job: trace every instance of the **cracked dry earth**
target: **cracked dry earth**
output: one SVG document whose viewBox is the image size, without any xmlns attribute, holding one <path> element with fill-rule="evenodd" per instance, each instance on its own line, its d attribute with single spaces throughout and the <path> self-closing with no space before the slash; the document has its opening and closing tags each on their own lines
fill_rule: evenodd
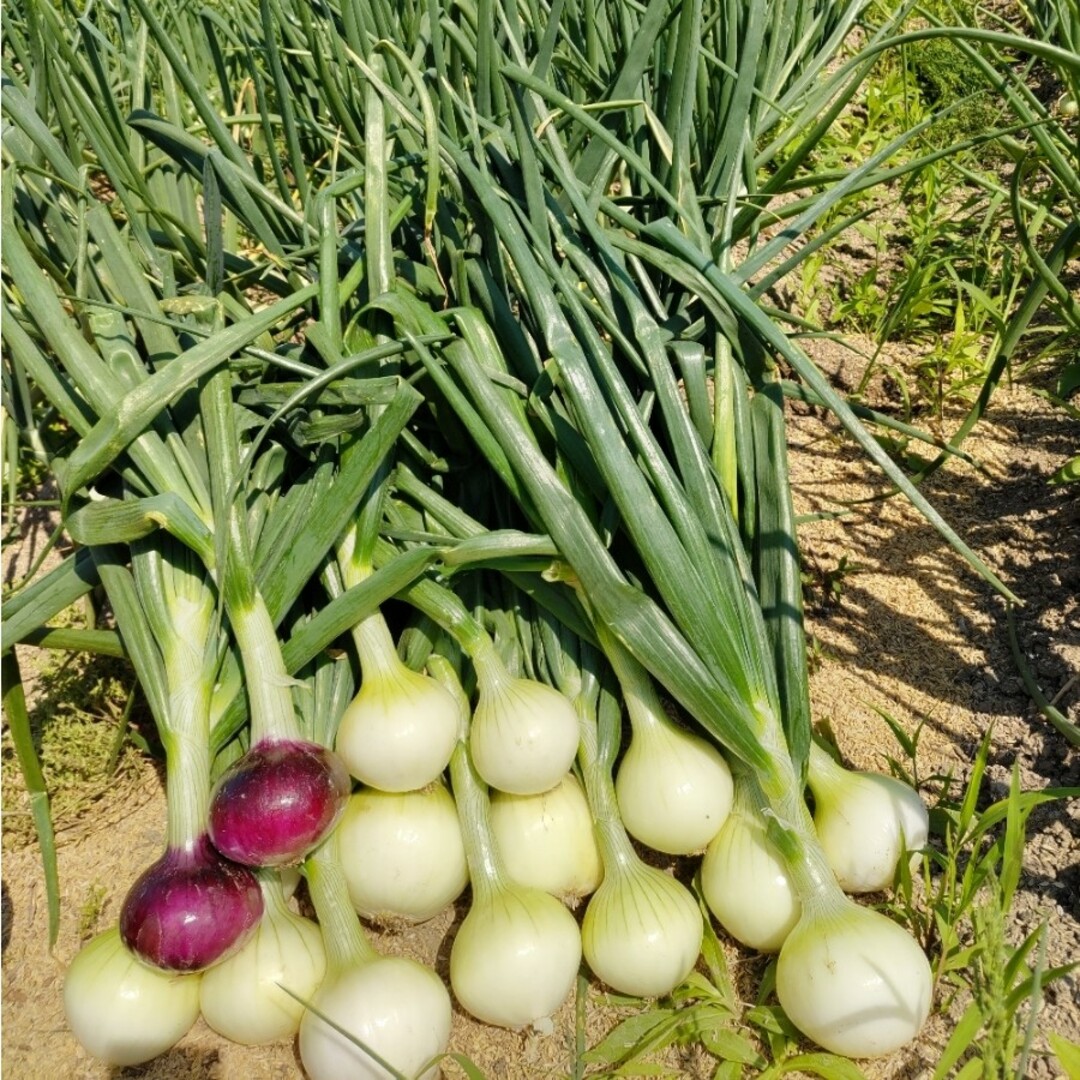
<svg viewBox="0 0 1080 1080">
<path fill-rule="evenodd" d="M 1080 755 L 1034 710 L 1010 658 L 1002 605 L 917 514 L 900 499 L 867 501 L 885 490 L 834 424 L 805 406 L 791 408 L 792 467 L 798 513 L 850 510 L 842 519 L 809 521 L 799 532 L 809 579 L 807 621 L 813 649 L 814 720 L 831 731 L 850 765 L 883 769 L 899 749 L 878 711 L 886 712 L 910 733 L 919 728 L 919 775 L 967 775 L 978 741 L 992 727 L 993 747 L 984 802 L 1004 796 L 1015 764 L 1027 789 L 1080 786 Z M 228 1044 L 200 1022 L 172 1052 L 139 1069 L 111 1070 L 89 1059 L 66 1029 L 59 997 L 63 971 L 83 939 L 115 920 L 124 891 L 139 870 L 159 854 L 164 832 L 164 799 L 159 775 L 142 757 L 132 754 L 117 779 L 100 785 L 91 804 L 59 821 L 59 865 L 64 901 L 59 941 L 52 952 L 47 948 L 45 898 L 38 853 L 24 828 L 5 838 L 3 866 L 3 1073 L 7 1080 L 128 1080 L 297 1080 L 302 1074 L 293 1044 L 251 1049 Z M 1046 480 L 1080 442 L 1076 427 L 1028 389 L 1003 387 L 966 447 L 982 469 L 956 462 L 927 482 L 925 493 L 981 556 L 1024 600 L 1017 626 L 1029 663 L 1043 690 L 1074 723 L 1080 715 L 1080 491 L 1049 487 Z M 1041 806 L 1030 816 L 1023 874 L 1007 933 L 1014 943 L 1047 919 L 1047 963 L 1052 966 L 1080 959 L 1080 803 L 1073 798 Z M 511 1033 L 488 1028 L 456 1012 L 451 1049 L 468 1055 L 493 1080 L 536 1080 L 567 1075 L 575 1042 L 573 1002 L 556 1014 L 551 1032 Z M 1049 986 L 1040 1015 L 1029 1076 L 1041 1080 L 1060 1075 L 1046 1051 L 1050 1031 L 1080 1042 L 1077 978 L 1070 976 Z M 872 1080 L 929 1077 L 963 1005 L 957 1001 L 946 1014 L 935 1013 L 917 1044 L 887 1059 L 862 1066 Z M 446 977 L 450 943 L 463 909 L 401 932 L 375 934 L 378 947 L 430 962 Z M 668 1075 L 709 1078 L 716 1064 L 687 1049 L 664 1057 Z M 593 1043 L 625 1013 L 603 1004 L 594 989 L 589 996 L 587 1031 Z M 729 957 L 740 988 L 749 997 L 762 965 L 732 950 Z M 842 387 L 848 360 L 819 343 L 816 359 Z M 22 792 L 7 792 L 8 814 L 26 812 Z M 25 671 L 35 662 L 31 650 L 21 651 Z"/>
</svg>

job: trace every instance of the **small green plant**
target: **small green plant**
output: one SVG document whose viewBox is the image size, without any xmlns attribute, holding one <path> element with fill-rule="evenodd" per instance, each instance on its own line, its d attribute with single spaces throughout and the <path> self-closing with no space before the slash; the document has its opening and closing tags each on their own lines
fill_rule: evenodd
<svg viewBox="0 0 1080 1080">
<path fill-rule="evenodd" d="M 838 606 L 841 600 L 848 578 L 865 570 L 866 566 L 850 560 L 849 555 L 843 554 L 834 567 L 824 568 L 811 561 L 802 574 L 804 594 L 807 604 L 819 610 L 824 610 Z"/>
<path fill-rule="evenodd" d="M 79 912 L 78 933 L 81 941 L 86 941 L 97 931 L 99 922 L 109 893 L 107 888 L 99 883 L 95 882 L 88 887 L 87 892 Z"/>
<path fill-rule="evenodd" d="M 864 1080 L 864 1074 L 849 1060 L 827 1052 L 803 1053 L 803 1038 L 777 1005 L 769 1003 L 774 991 L 774 962 L 766 966 L 755 1005 L 744 1009 L 730 973 L 723 945 L 713 929 L 707 907 L 701 902 L 706 927 L 702 953 L 707 974 L 695 972 L 665 1000 L 635 1012 L 617 1025 L 595 1046 L 578 1054 L 574 1079 L 586 1075 L 592 1080 L 610 1080 L 622 1076 L 645 1075 L 675 1078 L 687 1075 L 685 1063 L 664 1064 L 693 1048 L 701 1048 L 712 1060 L 708 1067 L 713 1080 L 738 1080 L 746 1075 L 769 1080 L 792 1074 L 815 1075 L 828 1080 Z M 639 1003 L 632 999 L 619 998 L 616 1003 L 632 1006 Z"/>
<path fill-rule="evenodd" d="M 1047 969 L 1045 923 L 1015 945 L 1009 942 L 1008 927 L 1022 868 L 1026 821 L 1036 806 L 1080 794 L 1078 789 L 1021 790 L 1018 767 L 1013 768 L 1008 796 L 979 810 L 993 734 L 988 732 L 977 750 L 968 782 L 955 794 L 958 785 L 953 777 L 927 778 L 926 785 L 940 785 L 940 795 L 931 812 L 931 829 L 938 842 L 924 856 L 917 874 L 901 863 L 900 881 L 892 907 L 896 916 L 905 921 L 935 959 L 941 1011 L 959 1016 L 933 1075 L 935 1080 L 953 1076 L 995 1078 L 1027 1076 L 1026 1065 L 1032 1054 L 1046 1052 L 1035 1044 L 1035 1023 L 1044 986 L 1074 969 L 1076 964 Z"/>
</svg>

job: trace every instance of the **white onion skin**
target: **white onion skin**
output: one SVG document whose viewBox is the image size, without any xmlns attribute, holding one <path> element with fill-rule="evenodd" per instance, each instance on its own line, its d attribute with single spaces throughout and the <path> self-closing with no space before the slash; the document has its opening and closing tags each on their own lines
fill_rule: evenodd
<svg viewBox="0 0 1080 1080">
<path fill-rule="evenodd" d="M 541 889 L 563 900 L 583 897 L 595 891 L 603 877 L 603 867 L 585 794 L 575 775 L 569 772 L 555 788 L 537 795 L 516 795 L 496 791 L 491 796 L 490 821 L 498 850 L 508 874 L 517 883 Z"/>
<path fill-rule="evenodd" d="M 815 797 L 814 826 L 826 858 L 842 889 L 849 893 L 877 892 L 892 887 L 902 851 L 917 851 L 927 845 L 929 828 L 928 812 L 917 792 L 901 781 L 885 774 L 844 770 L 815 751 L 811 759 L 810 785 Z"/>
<path fill-rule="evenodd" d="M 930 965 L 918 944 L 906 931 L 885 916 L 841 897 L 808 908 L 781 948 L 776 970 L 776 990 L 782 1008 L 800 1031 L 829 1052 L 853 1058 L 869 1058 L 887 1055 L 915 1040 L 928 1014 L 932 1000 L 932 976 Z"/>
<path fill-rule="evenodd" d="M 460 722 L 460 709 L 454 697 L 433 678 L 413 671 L 403 663 L 393 662 L 366 675 L 358 692 L 341 717 L 334 748 L 352 775 L 366 785 L 390 792 L 403 792 L 422 788 L 437 779 L 446 767 L 457 739 Z"/>
<path fill-rule="evenodd" d="M 123 946 L 117 926 L 93 938 L 74 958 L 65 975 L 63 991 L 64 1010 L 70 1027 L 81 1045 L 96 1058 L 112 1066 L 140 1065 L 167 1051 L 184 1036 L 198 1018 L 200 974 L 170 974 L 142 963 Z"/>
<path fill-rule="evenodd" d="M 329 979 L 316 994 L 312 1005 L 371 1048 L 399 1072 L 423 1080 L 432 1080 L 440 1074 L 439 1064 L 429 1065 L 432 1059 L 444 1053 L 449 1043 L 452 1007 L 447 990 L 434 971 L 406 958 L 381 956 Z M 310 1011 L 306 1011 L 300 1026 L 299 1053 L 309 1080 L 389 1080 L 392 1074 Z"/>
<path fill-rule="evenodd" d="M 616 774 L 615 785 L 621 819 L 631 836 L 654 850 L 670 854 L 685 855 L 702 851 L 722 827 L 731 809 L 733 798 L 733 782 L 729 767 L 717 749 L 704 740 L 673 725 L 665 719 L 646 724 L 635 723 L 630 744 Z"/>
<path fill-rule="evenodd" d="M 519 1029 L 551 1015 L 569 996 L 581 961 L 581 938 L 577 922 L 562 903 L 541 890 L 510 884 L 490 887 L 485 895 L 474 896 L 474 903 L 458 931 L 451 950 L 450 971 L 451 988 L 462 1007 L 477 1019 L 500 1027 Z"/>
<path fill-rule="evenodd" d="M 291 1038 L 297 1033 L 306 1007 L 281 988 L 285 987 L 304 1001 L 311 999 L 325 976 L 327 961 L 321 931 L 313 921 L 297 915 L 270 899 L 256 932 L 240 951 L 204 973 L 200 988 L 200 1006 L 204 1018 L 211 1028 L 232 1041 L 245 1045 L 260 1045 Z"/>
<path fill-rule="evenodd" d="M 768 840 L 765 825 L 755 815 L 736 808 L 707 848 L 701 865 L 700 878 L 703 895 L 710 910 L 727 933 L 746 947 L 765 953 L 777 952 L 800 918 L 801 907 L 784 864 Z"/>
<path fill-rule="evenodd" d="M 337 830 L 338 849 L 352 904 L 360 915 L 374 919 L 399 918 L 412 922 L 426 921 L 441 912 L 460 895 L 469 880 L 461 829 L 453 797 L 440 780 L 417 792 L 389 793 L 365 787 L 352 795 Z"/>
<path fill-rule="evenodd" d="M 483 683 L 470 726 L 469 744 L 474 767 L 485 783 L 496 789 L 520 795 L 537 794 L 554 788 L 570 769 L 577 753 L 579 738 L 578 718 L 569 700 L 555 689 L 537 681 L 507 676 L 488 679 Z"/>
<path fill-rule="evenodd" d="M 582 927 L 582 940 L 585 959 L 595 976 L 617 992 L 643 997 L 666 996 L 691 973 L 700 953 L 703 935 L 703 921 L 697 902 L 685 887 L 668 875 L 642 863 L 616 873 L 609 872 L 587 906 Z"/>
</svg>

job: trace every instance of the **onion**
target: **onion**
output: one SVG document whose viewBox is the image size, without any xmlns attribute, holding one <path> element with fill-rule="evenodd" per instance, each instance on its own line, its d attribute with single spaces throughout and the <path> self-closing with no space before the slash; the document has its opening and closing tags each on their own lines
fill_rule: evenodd
<svg viewBox="0 0 1080 1080">
<path fill-rule="evenodd" d="M 826 857 L 842 888 L 849 893 L 877 892 L 892 886 L 902 852 L 919 850 L 927 844 L 929 825 L 928 811 L 916 791 L 896 778 L 878 773 L 849 771 L 836 764 L 829 755 L 815 744 L 811 747 L 809 781 L 815 800 L 814 826 Z"/>
<path fill-rule="evenodd" d="M 286 668 L 272 617 L 255 580 L 247 518 L 240 499 L 230 503 L 226 539 L 228 550 L 222 569 L 222 594 L 241 659 L 250 716 L 250 749 L 219 777 L 210 795 L 209 830 L 212 841 L 225 856 L 248 866 L 279 866 L 298 862 L 328 835 L 343 811 L 351 788 L 350 776 L 339 758 L 326 747 L 302 738 L 294 710 L 291 688 L 294 682 Z M 225 421 L 217 436 L 222 460 L 221 475 L 223 483 L 238 474 L 237 439 L 226 377 L 210 380 L 221 410 L 210 410 L 216 422 Z"/>
<path fill-rule="evenodd" d="M 516 794 L 535 794 L 552 789 L 570 769 L 577 751 L 578 739 L 577 720 L 570 702 L 555 689 L 537 681 L 512 677 L 492 650 L 487 656 L 473 656 L 480 687 L 479 697 L 470 728 L 470 748 L 473 764 L 481 778 L 491 787 Z"/>
<path fill-rule="evenodd" d="M 198 1017 L 200 976 L 169 974 L 146 966 L 124 947 L 117 927 L 96 936 L 76 955 L 65 975 L 63 990 L 64 1011 L 74 1035 L 91 1055 L 112 1066 L 132 1066 L 141 1064 L 169 1050 L 191 1027 Z"/>
<path fill-rule="evenodd" d="M 517 1030 L 552 1014 L 569 997 L 582 955 L 581 938 L 576 921 L 563 904 L 544 891 L 505 882 L 492 890 L 474 890 L 473 903 L 452 944 L 450 967 L 450 984 L 461 1006 L 473 1016 L 490 1024 Z"/>
<path fill-rule="evenodd" d="M 379 956 L 365 936 L 350 903 L 335 834 L 310 856 L 305 866 L 310 892 L 321 926 L 328 959 L 328 972 L 299 1025 L 299 1050 L 304 1069 L 311 1080 L 383 1080 L 393 1075 L 368 1050 L 397 1072 L 429 1080 L 439 1074 L 438 1059 L 448 1047 L 452 1012 L 449 993 L 434 971 L 409 959 Z M 319 1017 L 320 1013 L 348 1032 L 350 1040 Z"/>
<path fill-rule="evenodd" d="M 640 861 L 624 837 L 625 848 L 615 837 L 611 843 L 600 842 L 605 854 L 605 879 L 588 903 L 582 927 L 583 953 L 590 968 L 599 979 L 618 992 L 645 997 L 668 995 L 691 973 L 700 953 L 703 935 L 702 915 L 692 894 L 674 878 Z M 614 834 L 616 825 L 608 821 L 607 826 Z"/>
<path fill-rule="evenodd" d="M 676 728 L 668 722 L 654 718 L 653 724 L 647 727 L 639 723 L 616 776 L 616 790 L 621 816 L 630 834 L 654 850 L 672 854 L 689 854 L 701 851 L 718 832 L 730 811 L 733 787 L 730 771 L 719 751 L 702 739 Z"/>
<path fill-rule="evenodd" d="M 203 1016 L 211 1028 L 232 1041 L 246 1045 L 259 1045 L 295 1036 L 305 1008 L 301 1001 L 310 999 L 322 981 L 326 970 L 326 955 L 318 925 L 289 911 L 279 874 L 264 871 L 259 874 L 264 901 L 264 913 L 253 937 L 236 953 L 203 974 L 198 998 Z"/>
<path fill-rule="evenodd" d="M 605 648 L 618 677 L 632 727 L 631 742 L 618 769 L 615 784 L 620 816 L 630 835 L 655 850 L 671 854 L 689 854 L 702 851 L 721 828 L 732 806 L 733 786 L 730 768 L 715 746 L 675 725 L 668 719 L 648 673 L 613 639 L 605 638 Z"/>
<path fill-rule="evenodd" d="M 670 993 L 690 974 L 700 953 L 704 929 L 702 915 L 694 896 L 674 878 L 644 863 L 636 853 L 620 818 L 610 765 L 617 751 L 620 719 L 617 707 L 610 709 L 597 724 L 596 699 L 598 684 L 590 674 L 574 704 L 580 717 L 581 743 L 580 758 L 588 802 L 593 815 L 604 869 L 604 880 L 586 907 L 582 928 L 583 955 L 595 975 L 614 990 L 639 996 L 660 996 Z M 607 641 L 603 630 L 599 631 L 606 648 L 619 649 L 618 643 Z"/>
<path fill-rule="evenodd" d="M 762 952 L 777 952 L 798 920 L 801 910 L 785 865 L 768 839 L 765 825 L 748 798 L 748 785 L 736 780 L 733 808 L 721 830 L 708 846 L 701 864 L 700 877 L 702 893 L 709 908 L 724 929 L 741 944 Z"/>
<path fill-rule="evenodd" d="M 210 634 L 215 602 L 208 577 L 195 565 L 193 553 L 171 543 L 145 545 L 133 555 L 133 569 L 147 595 L 160 600 L 145 613 L 154 630 L 165 677 L 164 711 L 155 717 L 166 753 L 167 836 L 164 854 L 138 876 L 122 903 L 118 928 L 123 943 L 143 962 L 170 972 L 200 971 L 238 950 L 256 927 L 264 907 L 257 881 L 249 870 L 223 858 L 208 840 L 211 703 L 220 641 Z"/>
<path fill-rule="evenodd" d="M 210 836 L 217 849 L 232 860 L 251 866 L 275 866 L 299 861 L 329 832 L 344 810 L 351 786 L 347 771 L 335 754 L 320 745 L 300 740 L 267 740 L 260 742 L 229 767 L 218 780 L 211 794 L 209 821 Z"/>
<path fill-rule="evenodd" d="M 802 917 L 781 948 L 776 970 L 776 985 L 779 1002 L 792 1022 L 806 1035 L 829 1052 L 863 1059 L 887 1054 L 915 1040 L 929 1012 L 932 996 L 932 969 L 918 944 L 908 933 L 884 915 L 862 907 L 839 894 L 829 893 L 804 904 Z"/>
<path fill-rule="evenodd" d="M 846 1056 L 870 1057 L 888 1054 L 915 1039 L 928 1014 L 932 996 L 932 977 L 929 963 L 915 939 L 883 914 L 861 907 L 844 895 L 816 838 L 800 789 L 786 789 L 769 821 L 769 835 L 786 867 L 802 908 L 800 918 L 783 943 L 776 966 L 777 997 L 789 1018 L 803 1033 L 828 1051 Z"/>
<path fill-rule="evenodd" d="M 603 868 L 593 828 L 592 817 L 581 785 L 572 773 L 568 773 L 558 785 L 549 791 L 534 795 L 515 795 L 503 792 L 493 792 L 490 810 L 491 826 L 500 855 L 510 877 L 517 883 L 541 889 L 565 901 L 578 899 L 594 892 L 603 878 Z"/>
<path fill-rule="evenodd" d="M 472 1015 L 490 1024 L 516 1029 L 546 1018 L 568 997 L 581 961 L 581 938 L 576 921 L 563 904 L 542 890 L 515 884 L 507 876 L 490 827 L 488 795 L 472 769 L 464 741 L 451 757 L 451 772 L 473 888 L 473 903 L 452 944 L 450 963 L 450 984 L 460 1004 Z"/>
<path fill-rule="evenodd" d="M 438 1063 L 433 1063 L 446 1049 L 450 1037 L 451 1008 L 446 989 L 434 971 L 406 958 L 381 957 L 331 977 L 316 994 L 311 1006 L 343 1028 L 406 1077 L 430 1080 L 439 1075 Z M 300 1059 L 310 1080 L 388 1080 L 393 1074 L 381 1066 L 370 1054 L 323 1021 L 314 1011 L 308 1011 L 301 1022 L 299 1042 Z"/>
<path fill-rule="evenodd" d="M 468 868 L 454 799 L 440 781 L 419 791 L 397 794 L 366 788 L 353 793 L 336 833 L 343 866 L 353 907 L 364 917 L 379 919 L 396 916 L 416 923 L 434 917 L 456 899 L 468 883 Z"/>
<path fill-rule="evenodd" d="M 446 767 L 457 739 L 460 717 L 457 703 L 449 692 L 431 677 L 413 671 L 400 660 L 381 613 L 375 612 L 353 630 L 363 672 L 363 684 L 341 719 L 334 747 L 352 775 L 365 784 L 388 792 L 403 792 L 422 788 L 437 779 Z"/>
<path fill-rule="evenodd" d="M 264 910 L 259 884 L 250 870 L 224 859 L 204 836 L 183 847 L 171 847 L 137 878 L 122 903 L 118 930 L 125 945 L 144 962 L 168 971 L 191 972 L 202 970 L 236 952 L 253 933 Z"/>
</svg>

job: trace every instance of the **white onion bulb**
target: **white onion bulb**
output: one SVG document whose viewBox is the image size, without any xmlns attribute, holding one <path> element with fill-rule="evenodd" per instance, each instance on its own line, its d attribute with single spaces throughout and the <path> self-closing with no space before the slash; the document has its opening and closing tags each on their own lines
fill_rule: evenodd
<svg viewBox="0 0 1080 1080">
<path fill-rule="evenodd" d="M 474 767 L 484 782 L 496 789 L 517 794 L 535 794 L 552 789 L 571 768 L 577 752 L 579 737 L 578 718 L 569 700 L 555 689 L 537 681 L 512 677 L 504 671 L 493 676 L 486 666 L 483 675 L 478 667 L 477 673 L 481 680 L 479 697 L 470 728 L 470 749 Z"/>
<path fill-rule="evenodd" d="M 474 901 L 453 942 L 450 964 L 451 987 L 462 1007 L 479 1020 L 499 1026 L 517 1030 L 551 1015 L 569 995 L 579 968 L 581 956 L 581 938 L 577 922 L 564 905 L 544 891 L 516 885 L 502 885 L 474 893 Z"/>
<path fill-rule="evenodd" d="M 259 1045 L 293 1037 L 299 1029 L 305 1006 L 281 987 L 286 988 L 302 1000 L 310 1000 L 323 980 L 327 965 L 321 930 L 312 920 L 300 917 L 287 908 L 281 885 L 263 880 L 264 913 L 253 937 L 238 952 L 204 972 L 200 990 L 200 1006 L 204 1018 L 211 1028 L 234 1042 L 246 1045 Z"/>
<path fill-rule="evenodd" d="M 781 949 L 775 974 L 778 999 L 790 1019 L 805 1035 L 830 1052 L 854 1058 L 876 1057 L 890 1053 L 915 1040 L 928 1014 L 932 997 L 932 976 L 929 963 L 915 939 L 885 916 L 839 896 L 807 909 Z"/>
<path fill-rule="evenodd" d="M 73 1033 L 89 1054 L 114 1067 L 139 1065 L 169 1050 L 198 1019 L 200 974 L 170 974 L 140 962 L 123 946 L 117 926 L 93 938 L 74 958 L 65 975 L 63 990 L 64 1010 Z"/>
<path fill-rule="evenodd" d="M 454 697 L 433 678 L 413 671 L 392 654 L 383 658 L 379 664 L 366 666 L 362 686 L 342 716 L 334 748 L 352 775 L 367 785 L 386 791 L 399 792 L 419 789 L 434 781 L 445 769 L 459 733 L 460 709 Z"/>
<path fill-rule="evenodd" d="M 765 824 L 749 807 L 741 807 L 737 798 L 734 808 L 720 831 L 707 847 L 701 866 L 701 888 L 708 907 L 724 929 L 744 946 L 763 952 L 777 952 L 799 919 L 801 908 L 784 864 L 768 839 Z"/>
<path fill-rule="evenodd" d="M 733 799 L 733 782 L 728 765 L 715 746 L 670 721 L 650 675 L 610 632 L 600 631 L 601 642 L 617 676 L 632 728 L 631 740 L 616 775 L 614 784 L 620 818 L 628 833 L 643 844 L 663 853 L 682 855 L 701 852 L 718 832 L 730 811 Z"/>
<path fill-rule="evenodd" d="M 590 900 L 583 919 L 582 940 L 585 959 L 597 977 L 617 992 L 644 997 L 667 995 L 690 974 L 702 949 L 703 923 L 699 907 L 691 893 L 674 878 L 639 861 L 612 873 L 610 868 L 602 884 Z"/>
<path fill-rule="evenodd" d="M 496 791 L 491 796 L 490 819 L 497 846 L 507 872 L 514 881 L 543 890 L 561 899 L 581 898 L 595 891 L 603 877 L 603 868 L 588 805 L 579 781 L 569 772 L 555 788 L 537 795 L 516 795 Z"/>
<path fill-rule="evenodd" d="M 396 917 L 416 922 L 428 920 L 443 910 L 459 896 L 469 880 L 460 825 L 453 797 L 440 780 L 419 791 L 396 794 L 365 788 L 353 793 L 337 829 L 338 849 L 353 906 L 363 917 L 381 919 Z"/>
<path fill-rule="evenodd" d="M 380 957 L 330 978 L 317 992 L 311 1005 L 366 1045 L 400 1073 L 423 1080 L 433 1080 L 441 1070 L 432 1061 L 446 1051 L 449 1041 L 452 1009 L 448 991 L 434 971 L 411 960 L 398 957 Z M 311 1080 L 388 1080 L 393 1075 L 313 1012 L 306 1011 L 299 1031 L 299 1052 L 305 1070 Z"/>
<path fill-rule="evenodd" d="M 843 890 L 850 893 L 875 892 L 892 887 L 902 851 L 917 851 L 927 845 L 929 826 L 928 812 L 917 792 L 896 778 L 880 773 L 850 771 L 839 766 L 824 752 L 814 745 L 810 759 L 809 784 L 815 796 L 814 826 L 826 858 Z"/>
</svg>

